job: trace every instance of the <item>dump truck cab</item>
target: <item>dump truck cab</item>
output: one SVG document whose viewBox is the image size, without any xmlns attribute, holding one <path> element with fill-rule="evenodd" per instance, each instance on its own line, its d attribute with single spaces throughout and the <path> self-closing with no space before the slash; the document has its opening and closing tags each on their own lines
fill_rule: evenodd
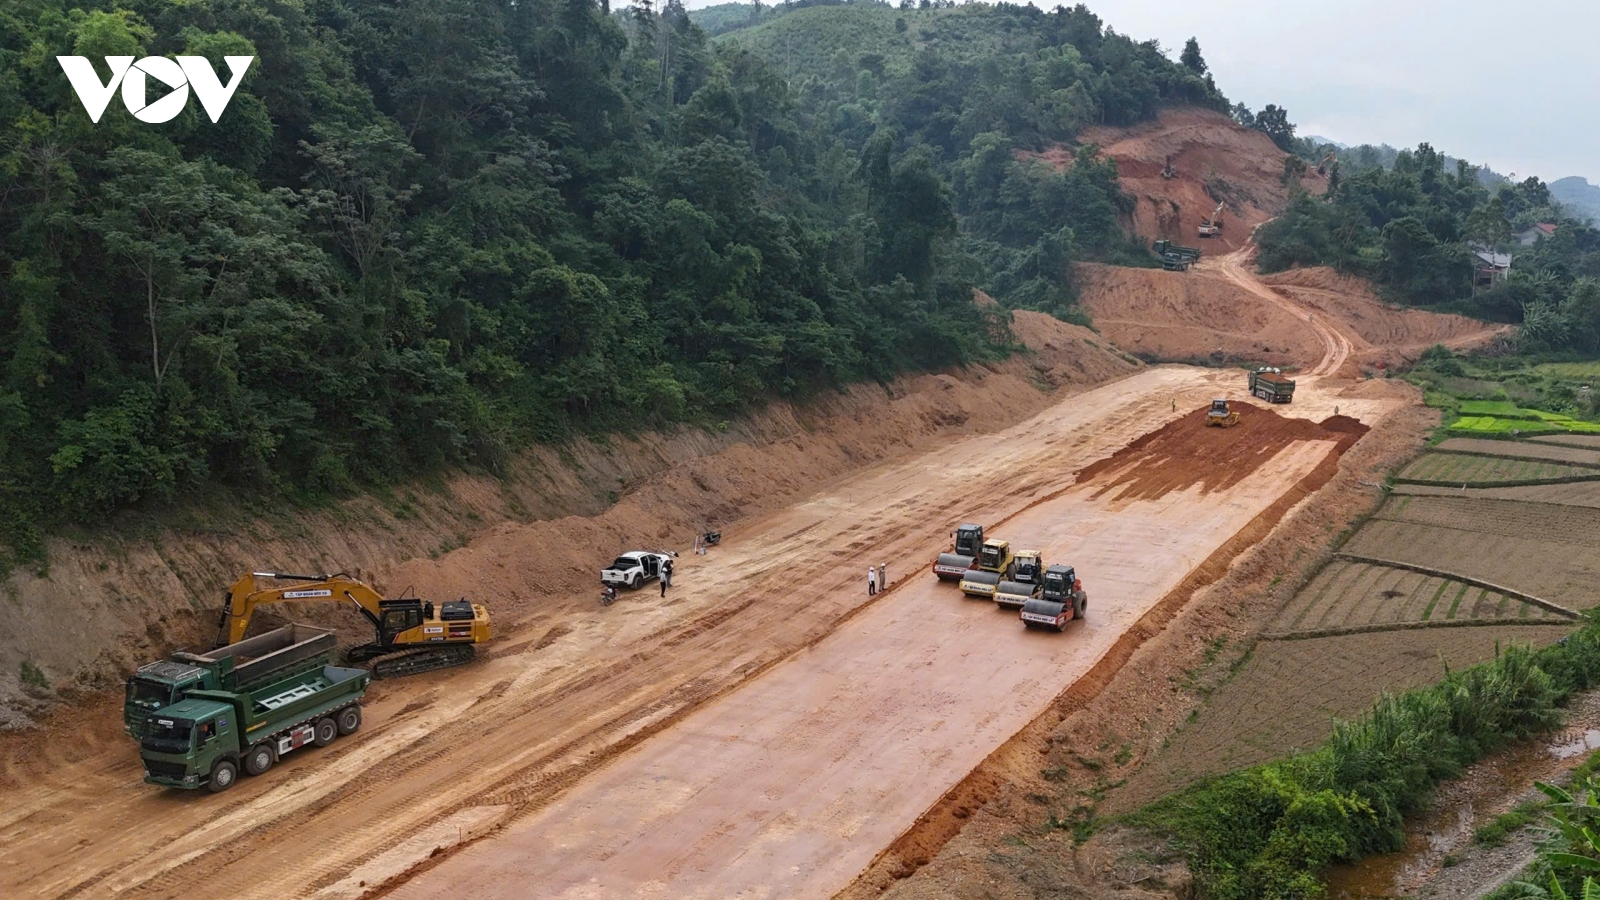
<svg viewBox="0 0 1600 900">
<path fill-rule="evenodd" d="M 977 568 L 986 571 L 1005 575 L 1008 579 L 1013 574 L 1014 558 L 1008 542 L 1002 540 L 994 539 L 985 541 L 979 551 L 978 555 Z"/>
<path fill-rule="evenodd" d="M 1295 381 L 1283 375 L 1280 369 L 1269 367 L 1261 367 L 1251 372 L 1249 378 L 1249 388 L 1252 395 L 1269 403 L 1291 403 L 1295 388 Z"/>
<path fill-rule="evenodd" d="M 125 730 L 136 739 L 141 738 L 150 713 L 177 704 L 187 690 L 217 686 L 208 682 L 206 669 L 196 665 L 167 660 L 142 665 L 126 682 L 124 713 Z"/>
<path fill-rule="evenodd" d="M 959 581 L 976 562 L 981 547 L 984 542 L 984 530 L 982 525 L 967 523 L 962 523 L 952 534 L 953 548 L 951 552 L 939 554 L 932 567 L 933 572 L 940 580 Z"/>
<path fill-rule="evenodd" d="M 1042 579 L 1044 568 L 1041 551 L 1035 550 L 1018 550 L 1015 555 L 1015 563 L 1012 577 L 1015 581 L 1027 584 L 1038 584 Z"/>
<path fill-rule="evenodd" d="M 213 700 L 189 698 L 150 714 L 140 744 L 147 782 L 190 789 L 209 785 L 220 761 L 228 762 L 219 777 L 231 782 L 237 775 L 241 743 L 238 731 L 240 725 L 231 705 Z"/>
</svg>

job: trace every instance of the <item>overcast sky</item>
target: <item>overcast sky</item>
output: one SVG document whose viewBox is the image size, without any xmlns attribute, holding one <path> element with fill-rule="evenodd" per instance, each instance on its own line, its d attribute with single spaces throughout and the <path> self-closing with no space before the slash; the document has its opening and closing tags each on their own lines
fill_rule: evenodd
<svg viewBox="0 0 1600 900">
<path fill-rule="evenodd" d="M 1427 140 L 1443 152 L 1488 165 L 1502 174 L 1535 175 L 1548 180 L 1576 174 L 1600 184 L 1600 112 L 1594 98 L 1600 83 L 1600 3 L 1593 0 L 1454 0 L 1334 0 L 1317 4 L 1300 0 L 1084 0 L 1111 28 L 1140 40 L 1158 39 L 1174 58 L 1188 37 L 1196 36 L 1219 85 L 1230 98 L 1258 110 L 1270 102 L 1286 107 L 1300 134 L 1315 134 L 1348 144 L 1385 143 L 1405 148 Z M 706 6 L 714 0 L 692 0 L 690 6 Z M 1057 4 L 1035 0 L 1044 9 Z"/>
</svg>

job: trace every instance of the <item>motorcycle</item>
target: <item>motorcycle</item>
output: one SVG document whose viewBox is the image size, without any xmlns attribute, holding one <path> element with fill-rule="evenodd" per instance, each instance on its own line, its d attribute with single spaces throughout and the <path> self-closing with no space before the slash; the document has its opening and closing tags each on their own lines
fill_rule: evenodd
<svg viewBox="0 0 1600 900">
<path fill-rule="evenodd" d="M 720 543 L 721 534 L 720 530 L 703 533 L 702 541 L 705 546 L 714 546 Z"/>
<path fill-rule="evenodd" d="M 613 603 L 618 598 L 618 593 L 615 587 L 610 586 L 606 586 L 602 591 L 600 598 L 601 605 L 606 608 Z"/>
</svg>

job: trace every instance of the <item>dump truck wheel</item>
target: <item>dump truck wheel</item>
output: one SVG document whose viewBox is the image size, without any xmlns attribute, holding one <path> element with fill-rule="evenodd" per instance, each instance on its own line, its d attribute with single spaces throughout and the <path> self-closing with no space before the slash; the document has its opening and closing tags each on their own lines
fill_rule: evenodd
<svg viewBox="0 0 1600 900">
<path fill-rule="evenodd" d="M 208 785 L 209 790 L 214 793 L 220 793 L 230 788 L 237 779 L 237 765 L 230 760 L 220 760 L 213 766 Z"/>
<path fill-rule="evenodd" d="M 337 717 L 337 728 L 340 735 L 348 735 L 357 731 L 361 724 L 362 716 L 360 707 L 352 705 L 341 710 Z"/>
<path fill-rule="evenodd" d="M 315 722 L 313 742 L 317 747 L 324 747 L 332 743 L 338 734 L 337 723 L 331 718 L 324 718 Z"/>
<path fill-rule="evenodd" d="M 253 747 L 245 759 L 244 768 L 246 773 L 252 776 L 259 776 L 269 770 L 275 761 L 274 754 L 269 744 L 261 743 Z"/>
</svg>

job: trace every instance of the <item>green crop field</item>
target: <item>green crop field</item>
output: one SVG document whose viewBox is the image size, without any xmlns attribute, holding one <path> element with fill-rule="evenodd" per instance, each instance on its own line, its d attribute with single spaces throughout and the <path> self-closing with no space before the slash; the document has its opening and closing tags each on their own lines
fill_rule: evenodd
<svg viewBox="0 0 1600 900">
<path fill-rule="evenodd" d="M 1597 470 L 1552 462 L 1499 458 L 1442 452 L 1435 452 L 1421 456 L 1401 471 L 1398 477 L 1402 480 L 1475 484 L 1552 480 L 1597 475 Z"/>
<path fill-rule="evenodd" d="M 1451 431 L 1482 435 L 1571 433 L 1600 434 L 1600 424 L 1582 421 L 1564 415 L 1535 410 L 1518 410 L 1523 417 L 1510 417 L 1468 414 L 1467 406 L 1498 405 L 1494 402 L 1468 402 L 1462 404 L 1464 415 L 1449 426 Z"/>
<path fill-rule="evenodd" d="M 1534 367 L 1534 371 L 1538 374 L 1571 379 L 1591 379 L 1600 378 L 1600 361 L 1571 363 L 1546 363 Z"/>
<path fill-rule="evenodd" d="M 1526 418 L 1525 411 L 1510 401 L 1463 400 L 1460 405 L 1460 411 L 1463 416 L 1496 416 L 1512 418 Z"/>
</svg>

